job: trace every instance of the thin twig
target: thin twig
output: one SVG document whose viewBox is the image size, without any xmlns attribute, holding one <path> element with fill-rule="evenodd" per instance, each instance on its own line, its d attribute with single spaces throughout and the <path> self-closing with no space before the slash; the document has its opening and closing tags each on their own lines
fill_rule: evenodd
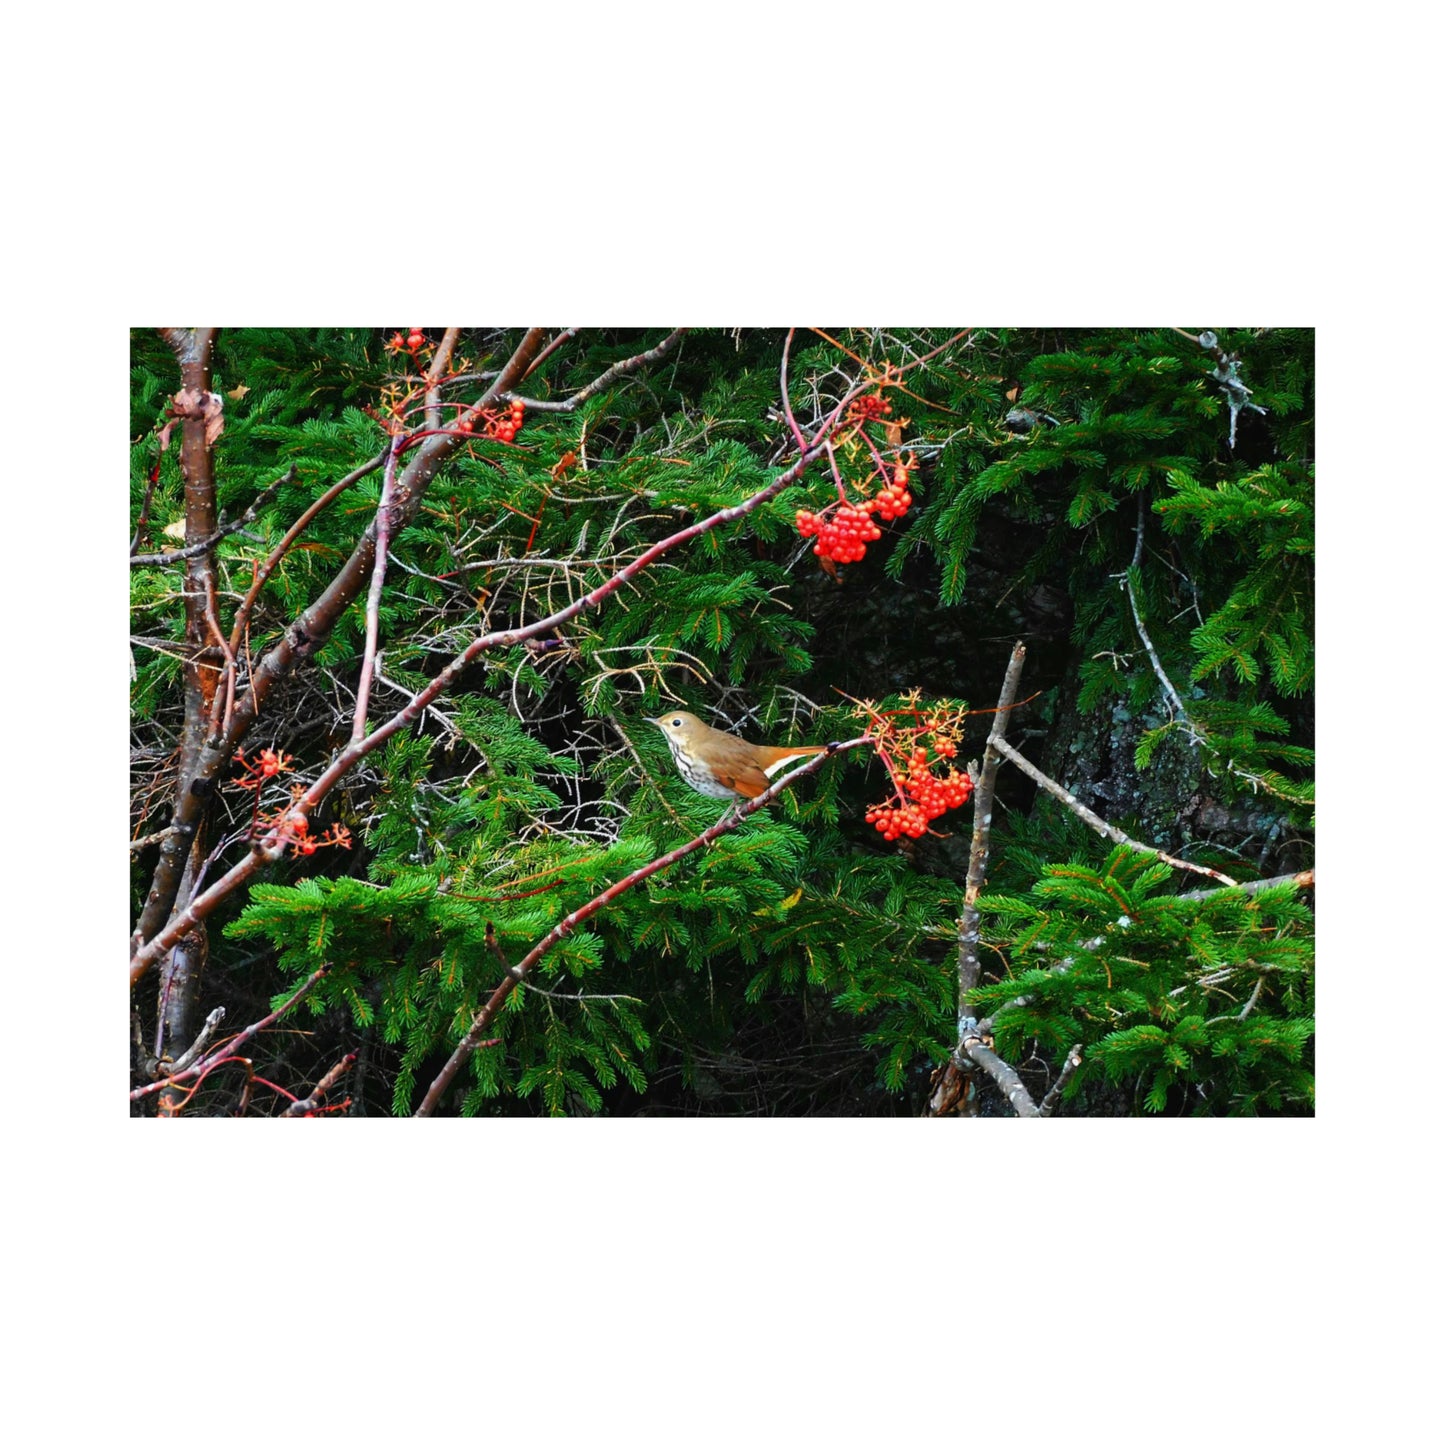
<svg viewBox="0 0 1445 1445">
<path fill-rule="evenodd" d="M 570 993 L 544 988 L 525 978 L 518 981 L 523 989 L 551 998 L 568 1002 L 603 1001 L 629 1001 L 640 1005 L 644 1001 L 634 996 L 617 994 Z M 489 921 L 485 928 L 485 941 L 500 965 L 504 974 L 511 974 L 511 968 L 500 946 L 493 924 Z"/>
<path fill-rule="evenodd" d="M 1141 492 L 1139 497 L 1135 552 L 1130 567 L 1122 574 L 1122 584 L 1127 594 L 1136 629 L 1149 657 L 1153 669 L 1167 697 L 1179 715 L 1183 717 L 1194 741 L 1202 741 L 1185 704 L 1164 669 L 1144 623 L 1133 587 L 1130 572 L 1138 569 L 1142 558 L 1146 515 L 1145 497 Z"/>
<path fill-rule="evenodd" d="M 280 487 L 295 479 L 296 470 L 295 465 L 258 495 L 242 515 L 234 521 L 219 526 L 212 534 L 201 540 L 178 549 L 156 553 L 132 555 L 129 560 L 132 567 L 147 565 L 161 565 L 186 560 L 208 551 L 224 538 L 242 530 L 255 520 L 257 513 L 272 497 Z"/>
<path fill-rule="evenodd" d="M 307 1098 L 295 1100 L 284 1112 L 282 1117 L 299 1117 L 311 1114 L 321 1108 L 326 1094 L 352 1065 L 358 1056 L 354 1052 L 346 1055 L 324 1076 Z"/>
<path fill-rule="evenodd" d="M 365 644 L 357 689 L 352 732 L 352 744 L 357 744 L 364 738 L 367 713 L 377 650 L 381 598 L 384 589 L 388 551 L 392 522 L 392 508 L 398 458 L 405 444 L 405 433 L 398 432 L 392 437 L 377 508 L 375 526 L 375 552 L 366 608 Z"/>
<path fill-rule="evenodd" d="M 618 362 L 569 398 L 559 401 L 537 399 L 521 396 L 513 392 L 506 393 L 504 399 L 521 401 L 528 411 L 568 413 L 621 377 L 665 355 L 686 333 L 689 328 L 683 327 L 675 330 L 656 346 L 649 350 Z M 547 349 L 551 350 L 558 343 L 554 341 Z"/>
<path fill-rule="evenodd" d="M 310 522 L 335 499 L 361 479 L 383 465 L 390 454 L 390 445 L 383 451 L 336 482 L 303 512 L 264 561 L 257 568 L 250 587 L 235 616 L 230 642 L 233 652 L 239 647 L 256 598 L 272 572 Z"/>
</svg>

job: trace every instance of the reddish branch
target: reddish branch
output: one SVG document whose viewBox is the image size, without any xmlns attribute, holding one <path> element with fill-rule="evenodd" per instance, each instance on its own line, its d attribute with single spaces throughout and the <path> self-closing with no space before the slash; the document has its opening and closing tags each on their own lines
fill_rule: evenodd
<svg viewBox="0 0 1445 1445">
<path fill-rule="evenodd" d="M 289 998 L 264 1018 L 251 1025 L 223 1046 L 165 1080 L 132 1090 L 129 1097 L 134 1102 L 171 1086 L 197 1079 L 216 1065 L 233 1056 L 250 1039 L 263 1029 L 273 1024 L 288 1012 L 329 972 L 331 965 L 327 962 L 311 974 Z"/>
<path fill-rule="evenodd" d="M 575 928 L 613 902 L 619 896 L 693 852 L 740 826 L 743 820 L 766 805 L 797 780 L 816 771 L 833 756 L 847 749 L 870 745 L 865 737 L 827 744 L 826 751 L 780 777 L 765 792 L 735 808 L 703 833 L 627 875 L 558 922 L 518 964 L 511 967 L 475 1017 L 469 1030 L 433 1082 L 414 1117 L 431 1116 L 462 1063 L 474 1049 L 485 1043 L 484 1036 L 506 999 L 543 957 Z"/>
<path fill-rule="evenodd" d="M 230 641 L 232 652 L 238 651 L 248 625 L 252 608 L 259 593 L 273 571 L 311 521 L 334 500 L 358 481 L 383 465 L 390 455 L 390 444 L 382 452 L 338 481 L 306 509 L 268 556 L 258 567 L 247 594 L 235 615 Z"/>
</svg>

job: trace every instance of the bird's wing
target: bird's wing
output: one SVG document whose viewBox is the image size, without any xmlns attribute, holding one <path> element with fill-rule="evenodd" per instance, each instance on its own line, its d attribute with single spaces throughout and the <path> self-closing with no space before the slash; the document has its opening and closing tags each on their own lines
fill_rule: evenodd
<svg viewBox="0 0 1445 1445">
<path fill-rule="evenodd" d="M 746 762 L 734 763 L 730 762 L 715 768 L 715 774 L 724 785 L 733 789 L 742 796 L 750 799 L 759 796 L 770 784 L 770 780 L 763 770 L 754 764 Z"/>
</svg>

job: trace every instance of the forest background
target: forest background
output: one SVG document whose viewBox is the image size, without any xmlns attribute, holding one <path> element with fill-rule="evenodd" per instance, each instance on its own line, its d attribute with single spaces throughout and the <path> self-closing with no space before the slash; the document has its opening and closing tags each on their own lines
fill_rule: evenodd
<svg viewBox="0 0 1445 1445">
<path fill-rule="evenodd" d="M 142 1113 L 638 1113 L 1312 1113 L 1313 333 L 1303 329 L 584 331 L 430 328 L 132 333 L 133 1108 Z M 716 823 L 724 806 L 689 792 L 645 718 L 678 706 L 767 742 L 864 742 L 826 758 L 773 802 L 647 878 L 636 875 Z M 935 779 L 976 759 L 972 803 L 898 831 L 915 747 Z M 875 505 L 861 557 L 815 534 L 843 499 Z"/>
</svg>

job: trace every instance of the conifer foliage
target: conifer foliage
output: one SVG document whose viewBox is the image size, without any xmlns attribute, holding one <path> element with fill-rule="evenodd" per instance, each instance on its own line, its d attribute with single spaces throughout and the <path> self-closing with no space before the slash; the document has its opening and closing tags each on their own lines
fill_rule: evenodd
<svg viewBox="0 0 1445 1445">
<path fill-rule="evenodd" d="M 958 1073 L 957 1112 L 1008 1107 L 974 1065 L 980 1051 L 1058 1112 L 1295 1113 L 1312 1111 L 1312 582 L 1312 336 L 1300 331 L 562 331 L 393 328 L 134 332 L 131 382 L 133 1109 L 171 1114 L 937 1113 L 939 1071 Z M 758 741 L 839 744 L 745 817 L 688 789 L 647 717 L 675 707 Z M 990 744 L 1003 662 L 999 617 L 1028 635 L 1032 675 L 1007 712 L 1008 746 L 1041 768 L 1092 720 L 1127 751 L 1143 804 L 1102 793 L 1076 808 Z M 1001 768 L 984 859 L 970 799 Z"/>
</svg>

